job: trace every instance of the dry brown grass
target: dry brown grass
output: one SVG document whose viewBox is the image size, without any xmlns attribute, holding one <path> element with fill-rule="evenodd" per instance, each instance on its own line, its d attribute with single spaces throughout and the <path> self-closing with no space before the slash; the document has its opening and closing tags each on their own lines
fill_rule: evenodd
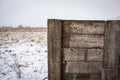
<svg viewBox="0 0 120 80">
<path fill-rule="evenodd" d="M 19 27 L 15 28 L 9 27 L 0 27 L 0 32 L 47 32 L 47 28 L 37 28 L 25 27 Z"/>
</svg>

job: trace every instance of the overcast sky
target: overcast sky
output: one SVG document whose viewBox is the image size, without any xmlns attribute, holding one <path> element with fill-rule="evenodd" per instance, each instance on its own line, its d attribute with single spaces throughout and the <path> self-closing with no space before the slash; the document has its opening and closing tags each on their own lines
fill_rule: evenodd
<svg viewBox="0 0 120 80">
<path fill-rule="evenodd" d="M 120 16 L 120 0 L 0 0 L 0 26 L 13 26 L 13 27 L 21 24 L 25 26 L 30 26 L 37 27 L 35 26 L 47 27 L 47 19 L 71 19 L 76 20 L 74 19 L 81 20 L 105 20 L 114 19 L 119 16 Z M 120 17 L 119 18 L 120 20 Z"/>
</svg>

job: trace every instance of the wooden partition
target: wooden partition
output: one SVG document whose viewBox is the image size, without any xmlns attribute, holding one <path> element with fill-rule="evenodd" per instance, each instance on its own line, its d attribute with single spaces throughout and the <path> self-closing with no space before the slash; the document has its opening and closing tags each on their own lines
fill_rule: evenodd
<svg viewBox="0 0 120 80">
<path fill-rule="evenodd" d="M 48 67 L 48 79 L 51 80 L 120 80 L 118 79 L 119 71 L 119 67 L 120 61 L 119 57 L 120 53 L 119 47 L 120 35 L 119 26 L 120 28 L 120 21 L 90 21 L 84 20 L 86 21 L 80 20 L 61 20 L 49 19 L 48 22 Z"/>
</svg>

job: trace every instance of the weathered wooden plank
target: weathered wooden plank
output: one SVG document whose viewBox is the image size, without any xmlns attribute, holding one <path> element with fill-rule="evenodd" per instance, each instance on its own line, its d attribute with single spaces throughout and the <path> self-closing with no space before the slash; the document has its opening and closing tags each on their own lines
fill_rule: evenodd
<svg viewBox="0 0 120 80">
<path fill-rule="evenodd" d="M 90 74 L 90 79 L 88 80 L 102 80 L 101 77 L 102 79 L 101 75 L 96 75 L 92 74 L 91 76 Z"/>
<path fill-rule="evenodd" d="M 113 22 L 108 22 L 107 25 L 109 26 L 106 27 L 105 36 L 105 54 L 104 58 L 105 58 L 104 62 L 106 63 L 103 65 L 111 68 L 114 68 L 118 66 L 118 54 L 117 50 L 118 52 L 117 47 L 117 37 L 116 33 L 117 35 L 117 30 L 120 30 L 119 28 L 120 26 L 116 25 L 118 24 Z"/>
<path fill-rule="evenodd" d="M 116 31 L 117 39 L 116 37 L 117 41 L 117 46 L 119 58 L 120 56 L 120 31 Z M 119 63 L 120 65 L 120 62 Z"/>
<path fill-rule="evenodd" d="M 87 61 L 103 61 L 103 49 L 88 49 L 87 57 Z"/>
<path fill-rule="evenodd" d="M 101 74 L 102 70 L 102 62 L 86 62 L 80 61 L 77 61 L 73 62 L 67 62 L 65 66 L 65 73 L 75 73 L 73 74 L 78 73 L 80 73 L 83 74 L 81 73 L 86 74 L 84 73 L 89 74 L 87 73 L 92 74 Z"/>
<path fill-rule="evenodd" d="M 118 35 L 117 37 L 117 32 L 120 31 L 120 21 L 109 21 L 106 23 L 107 27 L 105 29 L 105 47 L 104 62 L 104 70 L 105 68 L 103 75 L 104 73 L 103 78 L 105 80 L 118 80 L 118 72 L 117 69 L 118 71 L 119 62 L 119 58 L 118 53 L 119 49 L 117 45 L 118 43 L 117 44 L 117 39 Z M 112 72 L 113 71 L 115 72 Z"/>
<path fill-rule="evenodd" d="M 74 61 L 85 60 L 86 49 L 82 49 L 68 48 L 64 48 L 63 50 L 64 60 L 67 61 Z"/>
<path fill-rule="evenodd" d="M 103 69 L 102 62 L 88 62 L 88 72 L 92 74 L 101 74 L 102 72 L 102 67 Z"/>
<path fill-rule="evenodd" d="M 117 47 L 118 53 L 119 61 L 118 65 L 119 63 L 118 69 L 119 67 L 118 72 L 119 72 L 118 75 L 118 80 L 120 80 L 120 31 L 117 31 Z"/>
<path fill-rule="evenodd" d="M 77 73 L 79 74 L 67 73 L 63 75 L 63 79 L 61 80 L 89 80 L 90 76 L 90 74 L 81 74 Z"/>
<path fill-rule="evenodd" d="M 66 75 L 65 73 L 62 80 L 102 80 L 101 77 L 101 75 L 99 74 L 75 74 L 67 73 Z"/>
<path fill-rule="evenodd" d="M 99 47 L 103 48 L 104 44 L 104 36 L 102 35 L 72 35 L 68 36 L 64 36 L 63 39 L 63 46 L 66 48 L 70 47 L 71 48 L 75 48 L 78 47 L 76 48 L 80 47 L 78 48 L 83 47 Z"/>
<path fill-rule="evenodd" d="M 104 73 L 102 74 L 102 80 L 119 80 L 119 74 L 118 74 L 119 72 L 118 72 L 118 69 L 116 69 L 115 68 L 114 69 L 112 68 L 111 70 L 110 68 L 106 68 L 106 69 L 104 69 Z M 103 76 L 105 76 L 103 77 Z M 103 75 L 104 74 L 104 75 Z"/>
<path fill-rule="evenodd" d="M 76 61 L 74 62 L 67 62 L 65 66 L 65 73 L 88 73 L 88 63 L 87 62 L 79 61 L 78 62 Z"/>
<path fill-rule="evenodd" d="M 62 28 L 62 21 L 60 20 L 48 20 L 48 79 L 51 80 L 61 80 L 61 38 L 62 32 L 61 34 Z"/>
<path fill-rule="evenodd" d="M 74 34 L 104 34 L 104 21 L 64 21 L 63 24 L 64 28 L 63 26 L 63 33 Z"/>
</svg>

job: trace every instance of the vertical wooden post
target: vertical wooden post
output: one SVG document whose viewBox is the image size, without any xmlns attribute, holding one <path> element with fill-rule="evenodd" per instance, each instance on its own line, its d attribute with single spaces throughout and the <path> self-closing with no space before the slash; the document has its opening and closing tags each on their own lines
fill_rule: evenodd
<svg viewBox="0 0 120 80">
<path fill-rule="evenodd" d="M 61 43 L 62 30 L 62 21 L 60 20 L 55 20 L 51 19 L 49 20 L 48 21 L 48 80 L 61 80 L 61 49 L 62 47 L 61 48 L 62 42 Z"/>
<path fill-rule="evenodd" d="M 118 52 L 117 39 L 118 35 L 117 37 L 117 31 L 120 30 L 119 28 L 120 26 L 114 21 L 108 21 L 107 24 L 105 32 L 105 48 L 104 63 L 104 75 L 102 76 L 104 76 L 103 80 L 118 80 L 118 71 L 119 61 Z"/>
<path fill-rule="evenodd" d="M 119 79 L 117 80 L 120 80 L 120 31 L 117 31 L 117 42 L 118 54 L 119 61 L 117 62 L 119 62 L 118 71 L 118 75 Z"/>
</svg>

